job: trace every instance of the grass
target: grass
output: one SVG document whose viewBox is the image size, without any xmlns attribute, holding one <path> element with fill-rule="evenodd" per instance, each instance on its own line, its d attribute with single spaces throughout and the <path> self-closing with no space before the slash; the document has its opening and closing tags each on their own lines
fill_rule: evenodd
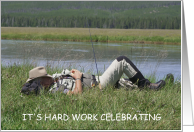
<svg viewBox="0 0 194 132">
<path fill-rule="evenodd" d="M 158 91 L 154 91 L 147 89 L 140 90 L 140 89 L 127 90 L 123 89 L 115 89 L 111 87 L 108 87 L 102 91 L 96 88 L 90 89 L 91 90 L 84 89 L 83 95 L 74 95 L 70 96 L 59 93 L 55 94 L 43 93 L 37 96 L 33 95 L 21 95 L 20 91 L 28 76 L 29 71 L 36 66 L 34 65 L 26 63 L 27 64 L 17 65 L 17 64 L 6 66 L 1 65 L 1 129 L 4 130 L 59 130 L 89 130 L 87 129 L 96 130 L 181 130 L 181 85 L 178 81 L 176 84 L 168 84 L 162 89 Z M 48 74 L 52 74 L 56 72 L 61 72 L 63 69 L 57 68 L 46 67 Z M 142 116 L 142 121 L 139 114 L 150 114 L 154 119 L 154 115 L 160 114 L 156 119 L 145 120 L 145 116 Z M 82 114 L 82 120 L 73 120 L 72 114 Z M 131 120 L 122 120 L 121 115 L 122 113 L 126 115 L 131 114 Z M 68 115 L 69 119 L 65 121 L 57 118 L 64 114 Z M 108 113 L 113 114 L 112 120 L 116 119 L 116 114 L 120 113 L 120 118 L 112 122 Z M 96 115 L 97 113 L 96 120 L 92 118 L 92 120 L 86 118 L 85 114 L 90 115 Z M 157 81 L 152 77 L 148 77 L 153 82 Z M 25 116 L 26 121 L 23 114 L 34 114 L 30 116 L 28 115 Z M 107 114 L 107 121 L 105 115 L 102 114 Z M 135 114 L 137 115 L 137 119 L 135 118 Z M 146 119 L 150 119 L 148 115 Z M 49 113 L 52 116 L 49 118 Z M 47 118 L 45 121 L 45 114 Z"/>
<path fill-rule="evenodd" d="M 151 29 L 101 29 L 91 28 L 90 30 L 92 38 L 92 41 L 97 42 L 117 42 L 130 43 L 128 42 L 135 43 L 144 43 L 165 44 L 181 44 L 181 30 L 173 30 Z M 88 28 L 42 28 L 22 27 L 1 27 L 1 38 L 4 39 L 26 40 L 35 40 L 64 41 L 91 41 L 89 30 Z"/>
<path fill-rule="evenodd" d="M 21 95 L 20 91 L 23 85 L 27 80 L 29 71 L 36 66 L 36 60 L 31 63 L 27 61 L 21 64 L 6 65 L 8 66 L 1 65 L 1 129 L 4 130 L 73 130 L 144 130 L 181 130 L 181 85 L 177 80 L 175 85 L 168 84 L 162 89 L 158 91 L 154 91 L 147 89 L 142 90 L 138 89 L 129 90 L 121 89 L 115 89 L 112 87 L 108 87 L 102 91 L 96 88 L 90 89 L 91 90 L 84 89 L 83 95 L 75 95 L 69 96 L 59 93 L 55 94 L 43 93 L 37 96 L 33 95 Z M 63 67 L 59 67 L 59 65 L 65 66 L 57 62 L 57 66 L 51 67 L 48 61 L 46 67 L 48 74 L 59 73 L 61 72 Z M 22 46 L 25 59 L 31 57 L 34 49 L 30 49 L 27 45 Z M 74 120 L 73 117 L 76 114 L 82 114 L 82 119 Z M 157 82 L 156 77 L 151 76 L 147 78 L 152 82 Z M 48 48 L 40 50 L 40 53 L 45 52 L 49 53 L 51 49 Z M 68 117 L 62 115 L 68 115 L 69 119 L 66 121 L 60 119 L 57 117 Z M 115 121 L 111 121 L 109 113 L 113 115 L 112 120 L 116 120 L 116 114 L 121 116 Z M 145 120 L 149 119 L 149 115 L 145 118 L 145 115 L 141 118 L 139 114 L 150 114 L 151 118 L 150 120 Z M 124 120 L 121 117 L 122 114 L 129 117 L 131 114 L 131 118 Z M 166 55 L 162 52 L 161 57 L 159 54 L 159 59 L 164 59 Z M 52 57 L 54 61 L 56 56 L 56 58 L 60 58 L 59 53 Z M 97 115 L 96 118 L 87 119 L 86 116 L 93 116 Z M 142 50 L 141 56 L 146 56 L 147 54 Z M 41 47 L 35 43 L 35 48 L 41 49 Z M 69 65 L 68 69 L 77 68 L 73 66 Z M 80 58 L 80 53 L 79 55 L 74 58 Z M 87 72 L 89 71 L 84 71 L 84 67 L 83 67 L 82 71 Z M 31 117 L 27 114 L 33 114 Z M 157 114 L 161 114 L 156 117 L 154 118 Z M 107 114 L 107 120 L 105 115 L 103 114 Z M 142 58 L 142 61 L 147 61 Z M 35 55 L 39 57 L 39 54 Z M 92 70 L 88 72 L 92 73 Z M 67 54 L 62 56 L 69 55 Z M 135 117 L 136 114 L 137 120 Z"/>
</svg>

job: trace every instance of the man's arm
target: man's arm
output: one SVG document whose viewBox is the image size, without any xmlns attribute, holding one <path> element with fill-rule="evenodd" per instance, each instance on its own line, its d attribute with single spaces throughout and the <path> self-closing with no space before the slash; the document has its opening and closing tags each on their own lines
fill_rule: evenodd
<svg viewBox="0 0 194 132">
<path fill-rule="evenodd" d="M 75 80 L 75 87 L 74 91 L 70 91 L 66 94 L 81 94 L 83 90 L 82 89 L 82 84 L 81 80 L 82 74 L 80 71 L 73 69 L 71 71 L 72 74 L 71 75 Z"/>
</svg>

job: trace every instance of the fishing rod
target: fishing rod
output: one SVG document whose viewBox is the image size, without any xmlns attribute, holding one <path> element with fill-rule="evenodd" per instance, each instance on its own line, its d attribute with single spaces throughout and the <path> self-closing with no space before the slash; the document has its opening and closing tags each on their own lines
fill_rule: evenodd
<svg viewBox="0 0 194 132">
<path fill-rule="evenodd" d="M 96 60 L 95 53 L 94 49 L 91 35 L 90 30 L 89 23 L 88 22 L 88 18 L 87 20 L 88 26 L 91 40 L 93 52 L 94 57 L 97 71 L 98 79 L 99 85 L 101 89 L 99 76 Z"/>
</svg>

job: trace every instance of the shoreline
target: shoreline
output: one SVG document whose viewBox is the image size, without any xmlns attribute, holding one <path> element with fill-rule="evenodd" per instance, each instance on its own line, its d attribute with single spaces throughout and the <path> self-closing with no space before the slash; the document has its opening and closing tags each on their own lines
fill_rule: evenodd
<svg viewBox="0 0 194 132">
<path fill-rule="evenodd" d="M 101 42 L 110 43 L 114 42 L 119 43 L 138 43 L 145 44 L 143 43 L 158 44 L 170 44 L 181 45 L 181 30 L 174 30 L 152 29 L 104 29 L 92 28 L 90 29 L 91 33 L 91 37 L 88 31 L 88 28 L 50 28 L 34 27 L 36 28 L 28 27 L 1 27 L 1 39 L 12 40 L 33 40 L 54 41 L 65 41 L 86 42 L 91 42 L 92 37 L 92 42 Z"/>
<path fill-rule="evenodd" d="M 175 45 L 181 45 L 181 43 L 164 42 L 152 41 L 92 41 L 92 42 L 96 42 L 111 43 L 129 43 L 144 44 L 160 44 Z M 90 40 L 83 40 L 85 41 L 78 40 L 74 40 L 68 39 L 64 40 L 54 39 L 11 39 L 1 38 L 1 40 L 27 40 L 42 41 L 65 41 L 80 42 L 91 42 Z"/>
</svg>

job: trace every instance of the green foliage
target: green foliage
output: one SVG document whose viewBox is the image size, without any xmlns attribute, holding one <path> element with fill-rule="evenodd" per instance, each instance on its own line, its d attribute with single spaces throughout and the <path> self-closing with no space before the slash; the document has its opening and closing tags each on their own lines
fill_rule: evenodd
<svg viewBox="0 0 194 132">
<path fill-rule="evenodd" d="M 25 96 L 27 95 L 21 95 L 20 91 L 28 76 L 29 70 L 36 66 L 27 63 L 22 65 L 2 66 L 1 64 L 1 129 L 4 130 L 75 130 L 89 130 L 87 129 L 96 130 L 153 130 L 181 130 L 181 83 L 176 81 L 174 84 L 167 84 L 165 87 L 158 91 L 154 91 L 147 89 L 140 90 L 138 89 L 129 90 L 121 89 L 115 89 L 111 87 L 107 87 L 101 92 L 97 87 L 89 90 L 85 89 L 82 95 L 74 95 L 70 96 L 59 93 L 55 94 L 43 93 L 37 96 L 33 95 Z M 124 120 L 116 121 L 101 120 L 101 114 L 113 113 L 113 119 L 116 119 L 116 113 L 131 114 L 131 119 L 132 120 Z M 72 114 L 97 114 L 97 120 L 73 120 Z M 136 114 L 150 114 L 153 118 L 155 114 L 160 114 L 161 120 L 145 120 L 145 116 L 142 116 L 142 121 L 139 115 L 137 120 L 132 118 Z M 57 118 L 58 114 L 67 114 L 69 117 L 68 121 L 51 119 L 55 113 Z M 56 68 L 46 67 L 48 74 L 62 71 L 60 68 Z M 32 114 L 31 119 L 26 115 L 24 120 L 24 114 Z M 150 81 L 155 81 L 156 78 L 150 77 Z M 51 114 L 51 118 L 45 119 L 45 113 L 47 117 Z M 42 119 L 38 120 L 41 115 Z M 102 119 L 106 119 L 104 115 Z"/>
<path fill-rule="evenodd" d="M 181 5 L 181 2 L 179 1 L 159 1 L 161 2 L 155 1 L 107 1 L 75 1 L 77 2 L 71 1 L 26 1 L 20 2 L 22 1 L 16 1 L 10 2 L 2 1 L 1 4 L 2 8 L 2 12 L 3 14 L 10 13 L 24 13 L 36 14 L 46 12 L 58 11 L 66 9 L 72 9 L 77 10 L 77 12 L 84 9 L 101 10 L 105 12 L 108 12 L 108 14 L 118 14 L 116 13 L 121 12 L 131 9 L 129 10 L 140 9 L 138 10 L 145 9 L 164 8 L 166 11 L 170 6 L 174 6 Z M 176 13 L 176 11 L 172 11 L 175 13 Z M 88 11 L 87 15 L 89 13 Z"/>
<path fill-rule="evenodd" d="M 136 28 L 137 29 L 181 29 L 181 2 L 177 1 L 177 2 L 173 1 L 169 2 L 168 1 L 158 2 L 155 1 L 151 2 L 140 2 L 124 1 L 120 2 L 116 1 L 96 2 L 97 1 L 89 2 L 85 1 L 83 2 L 55 1 L 57 2 L 50 1 L 46 2 L 36 1 L 29 1 L 24 2 L 2 2 L 1 26 L 24 27 L 80 27 L 84 28 L 89 26 L 93 28 L 111 28 L 132 29 Z"/>
</svg>

